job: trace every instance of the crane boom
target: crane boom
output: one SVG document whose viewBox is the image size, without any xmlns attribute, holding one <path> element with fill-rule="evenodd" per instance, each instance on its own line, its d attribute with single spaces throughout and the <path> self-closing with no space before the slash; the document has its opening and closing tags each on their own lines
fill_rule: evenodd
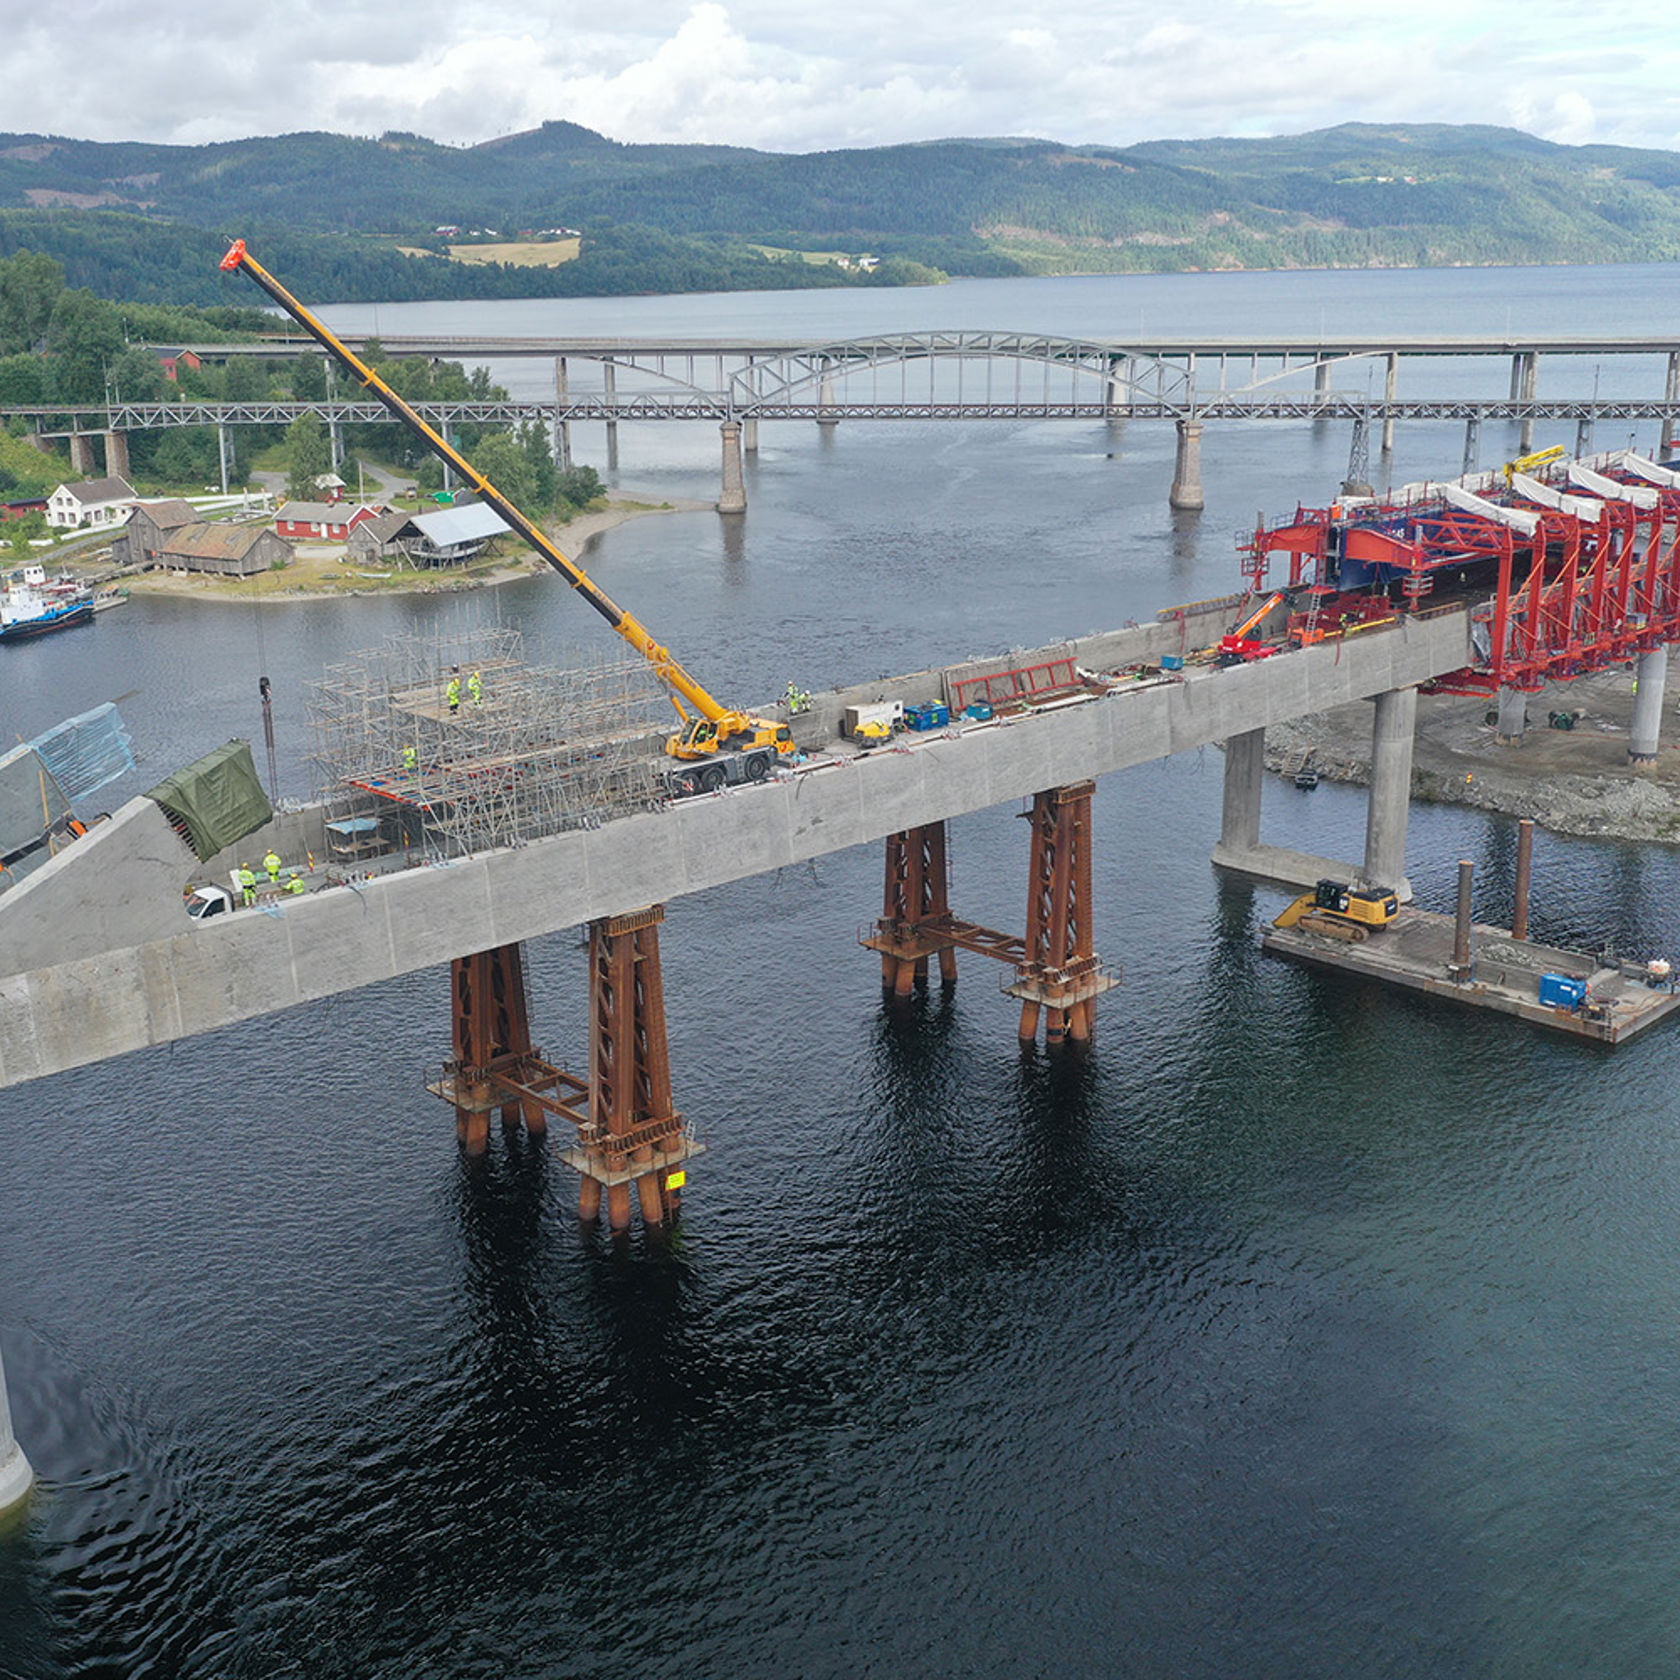
<svg viewBox="0 0 1680 1680">
<path fill-rule="evenodd" d="M 651 664 L 657 676 L 670 688 L 678 712 L 689 719 L 683 699 L 716 728 L 716 737 L 725 742 L 732 736 L 775 726 L 724 706 L 707 691 L 634 615 L 621 608 L 574 562 L 385 381 L 367 366 L 247 251 L 244 239 L 235 241 L 219 265 L 226 272 L 244 272 L 405 425 L 422 443 L 468 481 L 482 498 L 629 643 Z"/>
</svg>

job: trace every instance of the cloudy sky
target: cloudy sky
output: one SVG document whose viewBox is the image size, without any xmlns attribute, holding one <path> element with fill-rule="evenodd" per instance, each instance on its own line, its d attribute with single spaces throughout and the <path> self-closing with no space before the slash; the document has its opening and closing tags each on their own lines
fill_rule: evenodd
<svg viewBox="0 0 1680 1680">
<path fill-rule="evenodd" d="M 197 0 L 64 0 L 51 8 L 1 0 L 7 63 L 0 129 L 108 140 L 199 142 L 316 128 L 369 136 L 394 127 L 463 145 L 566 117 L 624 141 L 723 142 L 792 152 L 963 135 L 1036 135 L 1071 143 L 1125 144 L 1151 138 L 1290 133 L 1352 120 L 1506 123 L 1564 143 L 1596 141 L 1680 149 L 1680 31 L 1663 27 L 1661 9 L 1584 7 L 1579 0 L 1405 0 L 1380 6 L 1342 0 L 1206 0 L 1173 9 L 1148 0 L 627 0 L 608 5 L 565 0 L 296 0 L 279 10 Z"/>
</svg>

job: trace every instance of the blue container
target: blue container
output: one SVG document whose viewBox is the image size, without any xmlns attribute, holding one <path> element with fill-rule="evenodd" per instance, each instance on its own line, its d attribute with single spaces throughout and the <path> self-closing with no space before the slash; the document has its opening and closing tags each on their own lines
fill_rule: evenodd
<svg viewBox="0 0 1680 1680">
<path fill-rule="evenodd" d="M 1161 666 L 1164 671 L 1181 671 L 1184 666 L 1183 655 L 1168 655 L 1162 657 Z"/>
<path fill-rule="evenodd" d="M 989 702 L 977 701 L 966 706 L 964 715 L 968 718 L 975 721 L 991 721 L 994 716 L 994 708 Z"/>
<path fill-rule="evenodd" d="M 1581 1007 L 1585 1002 L 1587 991 L 1587 982 L 1583 979 L 1555 973 L 1541 975 L 1539 996 L 1542 1006 L 1574 1010 Z"/>
<path fill-rule="evenodd" d="M 948 726 L 950 719 L 949 709 L 944 703 L 931 701 L 905 708 L 905 720 L 908 728 L 917 731 L 925 731 Z"/>
</svg>

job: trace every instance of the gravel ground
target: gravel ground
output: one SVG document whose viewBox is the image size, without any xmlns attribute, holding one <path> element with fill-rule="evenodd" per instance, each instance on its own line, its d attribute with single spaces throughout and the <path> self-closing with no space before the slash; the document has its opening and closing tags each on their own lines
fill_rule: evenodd
<svg viewBox="0 0 1680 1680">
<path fill-rule="evenodd" d="M 1680 712 L 1675 705 L 1680 678 L 1670 685 L 1661 728 L 1661 749 L 1656 763 L 1635 766 L 1626 760 L 1634 676 L 1631 667 L 1552 686 L 1528 699 L 1528 727 L 1520 745 L 1500 746 L 1488 720 L 1491 699 L 1420 695 L 1413 769 L 1413 798 L 1465 804 L 1527 818 L 1556 833 L 1680 843 Z M 1268 768 L 1291 777 L 1306 761 L 1326 779 L 1365 784 L 1369 780 L 1371 706 L 1356 703 L 1268 729 L 1266 759 Z M 1573 731 L 1549 728 L 1549 712 L 1579 713 Z"/>
</svg>

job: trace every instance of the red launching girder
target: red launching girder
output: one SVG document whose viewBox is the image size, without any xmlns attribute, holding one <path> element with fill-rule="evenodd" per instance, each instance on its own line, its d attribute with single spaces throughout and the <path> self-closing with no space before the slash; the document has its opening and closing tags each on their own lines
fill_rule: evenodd
<svg viewBox="0 0 1680 1680">
<path fill-rule="evenodd" d="M 1563 506 L 1543 506 L 1503 488 L 1475 492 L 1483 501 L 1504 505 L 1533 525 L 1458 505 L 1439 493 L 1405 502 L 1366 501 L 1298 511 L 1286 525 L 1260 529 L 1245 543 L 1243 569 L 1259 586 L 1273 554 L 1290 555 L 1290 587 L 1308 586 L 1318 598 L 1335 589 L 1344 601 L 1360 589 L 1401 610 L 1415 606 L 1440 583 L 1473 606 L 1479 663 L 1438 681 L 1437 687 L 1484 693 L 1507 686 L 1532 690 L 1545 681 L 1603 668 L 1680 639 L 1680 489 L 1656 486 L 1608 467 L 1599 476 L 1638 487 L 1649 506 L 1559 482 Z"/>
</svg>

